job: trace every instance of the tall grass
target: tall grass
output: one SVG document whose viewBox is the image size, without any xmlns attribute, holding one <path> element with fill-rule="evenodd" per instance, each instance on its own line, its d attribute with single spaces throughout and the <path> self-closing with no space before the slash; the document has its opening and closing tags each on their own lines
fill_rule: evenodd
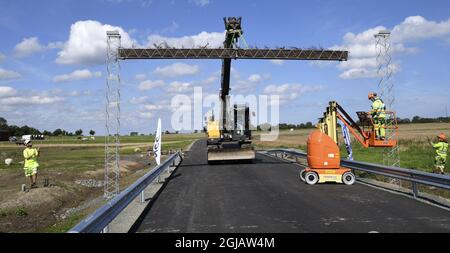
<svg viewBox="0 0 450 253">
<path fill-rule="evenodd" d="M 426 141 L 418 140 L 399 140 L 400 167 L 420 170 L 428 172 L 432 172 L 434 165 L 435 150 Z M 365 148 L 357 142 L 352 142 L 353 154 L 354 160 L 355 160 L 373 163 L 383 164 L 383 154 L 384 148 Z M 341 157 L 346 158 L 347 156 L 347 152 L 344 145 L 340 145 Z M 447 162 L 446 167 L 447 172 L 450 167 Z"/>
</svg>

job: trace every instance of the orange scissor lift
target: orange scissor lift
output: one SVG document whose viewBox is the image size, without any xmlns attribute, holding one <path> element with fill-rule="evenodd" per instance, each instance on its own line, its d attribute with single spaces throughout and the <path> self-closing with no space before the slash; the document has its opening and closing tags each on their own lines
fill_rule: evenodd
<svg viewBox="0 0 450 253">
<path fill-rule="evenodd" d="M 378 147 L 389 148 L 397 145 L 397 140 L 398 130 L 396 117 L 394 112 L 385 111 L 385 123 L 379 127 L 384 129 L 386 133 L 384 139 L 376 139 L 375 125 L 370 112 L 357 112 L 359 123 L 358 125 L 341 106 L 337 102 L 333 101 L 329 103 L 323 118 L 320 118 L 317 125 L 318 129 L 312 132 L 309 136 L 307 142 L 307 155 L 308 167 L 302 170 L 300 174 L 302 180 L 311 185 L 318 183 L 333 182 L 349 185 L 355 183 L 355 176 L 351 170 L 340 166 L 340 152 L 338 144 L 338 119 L 348 128 L 350 133 L 366 148 L 371 147 Z"/>
</svg>

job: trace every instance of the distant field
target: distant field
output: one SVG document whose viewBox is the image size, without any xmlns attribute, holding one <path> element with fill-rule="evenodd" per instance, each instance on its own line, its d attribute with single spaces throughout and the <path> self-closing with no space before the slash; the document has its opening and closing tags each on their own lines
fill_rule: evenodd
<svg viewBox="0 0 450 253">
<path fill-rule="evenodd" d="M 105 136 L 94 136 L 95 140 L 88 139 L 90 140 L 83 141 L 79 139 L 75 136 L 51 136 L 44 140 L 34 140 L 34 144 L 63 144 L 61 145 L 70 144 L 98 144 L 103 145 L 105 142 Z M 199 133 L 197 134 L 163 134 L 162 138 L 164 142 L 178 141 L 191 140 L 201 138 L 205 136 L 204 133 Z M 121 144 L 152 143 L 154 142 L 154 136 L 145 135 L 147 136 L 120 136 L 120 140 Z M 8 142 L 0 142 L 0 146 L 10 146 L 15 144 Z M 87 138 L 91 137 L 85 136 Z"/>
</svg>

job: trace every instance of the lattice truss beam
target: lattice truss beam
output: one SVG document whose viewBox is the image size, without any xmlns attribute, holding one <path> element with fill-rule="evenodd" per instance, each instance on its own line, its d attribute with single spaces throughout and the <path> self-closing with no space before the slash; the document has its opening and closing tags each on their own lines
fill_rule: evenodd
<svg viewBox="0 0 450 253">
<path fill-rule="evenodd" d="M 216 49 L 200 48 L 177 49 L 175 48 L 149 48 L 145 49 L 123 48 L 119 48 L 119 58 L 122 59 L 225 59 L 229 58 L 234 59 L 246 59 L 287 60 L 315 60 L 338 61 L 346 61 L 348 58 L 348 51 L 323 50 L 307 49 L 242 49 L 214 48 Z"/>
</svg>

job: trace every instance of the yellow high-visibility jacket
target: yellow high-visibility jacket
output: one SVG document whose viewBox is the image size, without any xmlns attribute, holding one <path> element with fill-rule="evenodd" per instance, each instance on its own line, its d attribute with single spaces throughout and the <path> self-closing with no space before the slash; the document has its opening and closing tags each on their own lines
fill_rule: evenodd
<svg viewBox="0 0 450 253">
<path fill-rule="evenodd" d="M 447 157 L 448 143 L 441 141 L 439 142 L 433 145 L 433 146 L 435 149 L 437 155 L 443 158 L 445 158 Z"/>
<path fill-rule="evenodd" d="M 23 151 L 23 155 L 25 159 L 24 167 L 27 168 L 35 168 L 39 166 L 38 162 L 37 161 L 37 157 L 39 154 L 38 150 L 35 148 L 27 148 Z"/>
<path fill-rule="evenodd" d="M 371 113 L 373 118 L 384 118 L 386 117 L 385 110 L 385 105 L 383 101 L 379 98 L 376 98 L 374 102 L 372 104 L 372 109 Z"/>
</svg>

